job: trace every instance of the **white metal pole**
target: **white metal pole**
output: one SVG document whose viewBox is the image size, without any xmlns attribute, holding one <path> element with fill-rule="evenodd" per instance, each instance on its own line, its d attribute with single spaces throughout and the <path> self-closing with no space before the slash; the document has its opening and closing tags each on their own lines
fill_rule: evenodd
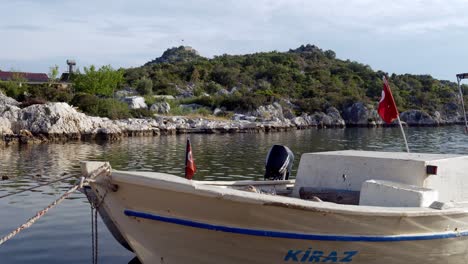
<svg viewBox="0 0 468 264">
<path fill-rule="evenodd" d="M 408 148 L 408 143 L 406 137 L 401 121 L 399 117 L 399 115 L 397 115 L 398 122 L 401 129 L 401 130 L 404 140 L 407 152 L 408 153 L 410 153 L 409 146 Z"/>
<path fill-rule="evenodd" d="M 464 118 L 465 124 L 465 133 L 468 133 L 468 123 L 467 119 L 466 114 L 464 103 L 464 99 L 462 90 L 460 81 L 462 80 L 457 76 L 458 87 L 459 89 L 461 103 L 463 111 Z"/>
</svg>

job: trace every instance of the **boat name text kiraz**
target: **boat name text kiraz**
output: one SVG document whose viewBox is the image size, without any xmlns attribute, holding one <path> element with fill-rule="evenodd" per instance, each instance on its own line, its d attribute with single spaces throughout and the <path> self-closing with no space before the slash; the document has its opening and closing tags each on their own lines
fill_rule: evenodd
<svg viewBox="0 0 468 264">
<path fill-rule="evenodd" d="M 312 250 L 312 248 L 308 248 L 307 250 L 289 250 L 286 254 L 284 258 L 284 262 L 320 262 L 341 263 L 352 262 L 354 256 L 358 255 L 358 251 L 347 251 L 340 253 L 336 251 L 332 251 L 327 254 L 327 252 L 316 250 Z"/>
</svg>

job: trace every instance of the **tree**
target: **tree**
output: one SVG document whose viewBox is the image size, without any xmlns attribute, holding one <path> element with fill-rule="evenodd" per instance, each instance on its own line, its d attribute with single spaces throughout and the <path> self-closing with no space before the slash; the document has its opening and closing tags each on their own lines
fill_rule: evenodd
<svg viewBox="0 0 468 264">
<path fill-rule="evenodd" d="M 103 66 L 96 71 L 96 66 L 92 65 L 88 68 L 84 66 L 84 74 L 78 74 L 73 77 L 73 84 L 77 92 L 82 92 L 90 94 L 108 96 L 112 95 L 114 91 L 124 80 L 123 75 L 123 69 L 115 70 L 109 65 Z"/>
<path fill-rule="evenodd" d="M 3 90 L 6 94 L 7 96 L 15 98 L 16 100 L 23 101 L 25 98 L 25 94 L 28 89 L 27 81 L 24 77 L 20 72 L 15 72 L 13 75 L 11 80 L 5 81 L 0 81 L 0 90 Z"/>
<path fill-rule="evenodd" d="M 136 90 L 142 95 L 148 95 L 152 94 L 153 90 L 152 91 L 153 85 L 153 83 L 151 79 L 144 77 L 137 81 Z"/>
<path fill-rule="evenodd" d="M 54 65 L 54 66 L 49 67 L 49 72 L 48 76 L 51 82 L 52 80 L 52 82 L 56 81 L 59 73 L 59 67 L 58 65 Z"/>
<path fill-rule="evenodd" d="M 326 52 L 325 50 L 325 56 L 329 59 L 334 59 L 336 58 L 336 54 L 335 52 L 331 50 L 327 50 Z"/>
</svg>

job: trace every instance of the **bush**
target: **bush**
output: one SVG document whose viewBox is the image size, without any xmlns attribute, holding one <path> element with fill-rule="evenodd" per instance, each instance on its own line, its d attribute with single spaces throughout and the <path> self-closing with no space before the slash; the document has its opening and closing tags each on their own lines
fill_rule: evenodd
<svg viewBox="0 0 468 264">
<path fill-rule="evenodd" d="M 198 109 L 193 113 L 204 116 L 208 116 L 212 114 L 212 113 L 209 109 L 202 107 L 204 108 L 200 108 Z"/>
<path fill-rule="evenodd" d="M 224 106 L 227 110 L 231 111 L 242 110 L 247 111 L 251 111 L 256 109 L 260 106 L 265 104 L 268 102 L 268 98 L 265 96 L 261 95 L 257 95 L 253 94 L 255 95 L 243 96 L 227 96 L 222 99 L 219 104 L 220 106 Z"/>
<path fill-rule="evenodd" d="M 222 86 L 212 81 L 211 81 L 206 84 L 204 89 L 207 93 L 212 94 L 216 93 L 223 88 Z"/>
<path fill-rule="evenodd" d="M 97 114 L 98 110 L 98 105 L 99 99 L 97 96 L 84 93 L 79 93 L 75 95 L 71 101 L 71 104 L 77 107 L 84 112 L 88 114 L 95 115 Z"/>
<path fill-rule="evenodd" d="M 134 109 L 130 110 L 130 113 L 132 117 L 137 118 L 141 118 L 152 117 L 154 114 L 155 113 L 146 108 L 141 108 L 139 109 Z"/>
<path fill-rule="evenodd" d="M 294 103 L 298 105 L 302 112 L 305 112 L 310 114 L 317 111 L 322 111 L 327 103 L 324 99 L 320 98 L 304 98 L 306 99 L 301 99 L 294 102 Z"/>
<path fill-rule="evenodd" d="M 131 116 L 130 111 L 127 104 L 114 99 L 109 98 L 107 99 L 101 99 L 99 100 L 98 109 L 98 116 L 105 117 L 107 117 L 111 119 L 119 119 L 130 118 Z"/>
<path fill-rule="evenodd" d="M 151 95 L 146 95 L 144 96 L 145 102 L 148 106 L 150 106 L 158 101 L 159 98 L 156 98 Z M 165 99 L 159 99 L 162 101 Z"/>
<path fill-rule="evenodd" d="M 144 77 L 139 80 L 138 81 L 136 87 L 137 92 L 142 95 L 151 95 L 153 91 L 153 84 L 152 80 L 145 77 Z"/>
<path fill-rule="evenodd" d="M 114 70 L 110 65 L 104 66 L 98 69 L 92 64 L 89 68 L 85 67 L 84 70 L 85 74 L 79 74 L 73 75 L 73 83 L 75 90 L 79 92 L 83 92 L 91 94 L 108 96 L 112 95 L 113 91 L 124 81 L 123 74 L 123 70 Z"/>
<path fill-rule="evenodd" d="M 100 98 L 94 95 L 81 93 L 76 95 L 71 102 L 74 106 L 76 106 L 86 114 L 94 116 L 107 117 L 111 119 L 120 119 L 127 118 L 131 117 L 130 111 L 127 104 L 114 99 L 108 98 Z"/>
<path fill-rule="evenodd" d="M 28 98 L 40 99 L 41 100 L 56 102 L 64 102 L 68 103 L 72 100 L 73 96 L 67 91 L 56 88 L 57 87 L 50 86 L 47 84 L 43 84 L 45 85 L 37 86 L 29 86 L 28 89 Z"/>
<path fill-rule="evenodd" d="M 43 104 L 47 103 L 46 100 L 39 98 L 28 98 L 21 102 L 20 107 L 25 108 L 23 107 L 27 107 L 31 105 L 39 104 Z"/>
<path fill-rule="evenodd" d="M 12 81 L 0 81 L 0 90 L 3 90 L 7 96 L 11 97 L 19 101 L 23 101 L 25 98 L 25 94 L 28 88 L 29 87 L 25 84 L 20 85 L 18 82 Z"/>
<path fill-rule="evenodd" d="M 171 115 L 175 115 L 179 116 L 180 114 L 180 116 L 187 115 L 191 113 L 190 109 L 186 108 L 183 108 L 177 105 L 178 106 L 172 107 L 171 105 L 170 113 Z"/>
</svg>

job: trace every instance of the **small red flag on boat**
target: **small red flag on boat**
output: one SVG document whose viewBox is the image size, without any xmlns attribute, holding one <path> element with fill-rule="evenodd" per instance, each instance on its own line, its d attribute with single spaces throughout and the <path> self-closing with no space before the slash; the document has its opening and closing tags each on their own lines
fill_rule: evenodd
<svg viewBox="0 0 468 264">
<path fill-rule="evenodd" d="M 379 103 L 378 110 L 378 112 L 381 118 L 387 123 L 391 123 L 394 119 L 398 118 L 399 114 L 392 94 L 388 83 L 384 75 L 383 80 L 383 84 L 382 97 Z"/>
<path fill-rule="evenodd" d="M 193 158 L 191 146 L 189 137 L 188 139 L 187 137 L 186 153 L 185 170 L 185 177 L 190 180 L 192 179 L 196 171 L 196 166 Z"/>
</svg>

